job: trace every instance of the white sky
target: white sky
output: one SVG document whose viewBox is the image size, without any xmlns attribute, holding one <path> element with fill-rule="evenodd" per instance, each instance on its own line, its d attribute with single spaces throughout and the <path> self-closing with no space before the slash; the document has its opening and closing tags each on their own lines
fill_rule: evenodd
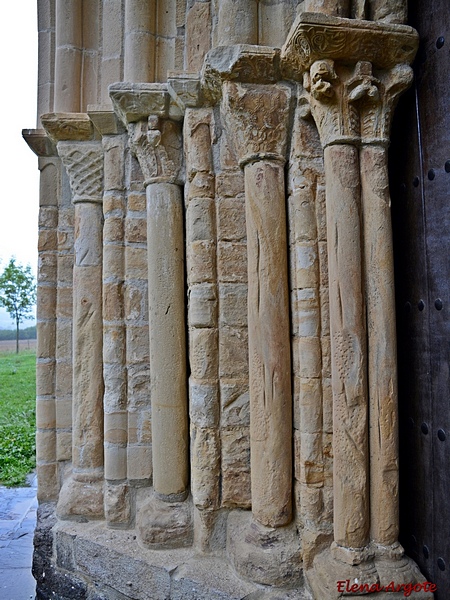
<svg viewBox="0 0 450 600">
<path fill-rule="evenodd" d="M 21 129 L 36 128 L 37 80 L 37 0 L 6 0 L 0 3 L 0 21 L 2 25 L 2 33 L 0 37 L 0 52 L 2 87 L 0 98 L 1 129 L 2 133 L 0 156 L 0 179 L 2 186 L 2 193 L 0 197 L 0 273 L 7 264 L 11 256 L 15 256 L 18 262 L 30 265 L 35 275 L 37 264 L 37 243 L 39 182 L 38 159 L 22 138 Z M 13 323 L 4 309 L 0 307 L 0 328 L 12 327 Z M 21 326 L 25 327 L 33 324 L 33 320 L 28 320 Z"/>
</svg>

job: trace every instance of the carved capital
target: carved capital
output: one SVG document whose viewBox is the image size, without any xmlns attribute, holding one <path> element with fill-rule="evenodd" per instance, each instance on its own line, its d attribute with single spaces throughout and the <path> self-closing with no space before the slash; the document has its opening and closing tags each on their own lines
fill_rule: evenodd
<svg viewBox="0 0 450 600">
<path fill-rule="evenodd" d="M 406 64 L 397 65 L 389 70 L 374 72 L 371 62 L 361 60 L 352 67 L 335 62 L 329 58 L 313 62 L 309 72 L 304 73 L 304 88 L 308 92 L 311 111 L 317 125 L 323 147 L 339 143 L 388 145 L 390 127 L 395 106 L 400 95 L 412 82 L 412 69 Z"/>
<path fill-rule="evenodd" d="M 147 121 L 142 120 L 136 123 L 130 123 L 128 127 L 130 138 L 130 148 L 137 158 L 144 175 L 144 182 L 146 186 L 152 183 L 182 183 L 182 140 L 180 127 L 176 122 L 166 119 L 161 119 L 155 115 L 151 115 Z"/>
<path fill-rule="evenodd" d="M 388 145 L 393 114 L 399 98 L 404 91 L 411 85 L 413 78 L 413 72 L 411 67 L 405 64 L 401 64 L 388 71 L 381 72 L 378 76 L 378 82 L 379 94 L 369 102 L 362 100 L 360 108 L 361 140 L 362 144 L 379 144 Z"/>
<path fill-rule="evenodd" d="M 68 174 L 73 196 L 73 203 L 88 202 L 101 203 L 103 192 L 103 151 L 101 142 L 76 142 L 60 141 L 57 146 L 58 153 Z"/>
<path fill-rule="evenodd" d="M 257 160 L 268 159 L 285 162 L 285 157 L 291 98 L 291 91 L 289 87 L 281 84 L 271 85 L 254 85 L 229 82 L 225 82 L 223 86 L 223 97 L 222 110 L 225 120 L 225 125 L 232 135 L 241 166 Z"/>
</svg>

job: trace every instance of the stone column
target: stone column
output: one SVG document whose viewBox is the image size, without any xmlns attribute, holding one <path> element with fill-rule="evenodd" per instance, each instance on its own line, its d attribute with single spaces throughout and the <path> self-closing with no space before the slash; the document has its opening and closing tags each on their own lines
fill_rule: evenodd
<svg viewBox="0 0 450 600">
<path fill-rule="evenodd" d="M 125 150 L 127 142 L 127 134 L 113 134 L 114 127 L 103 127 L 101 131 L 104 154 L 104 183 L 103 206 L 104 223 L 103 234 L 103 369 L 105 386 L 104 404 L 105 517 L 109 526 L 116 527 L 127 525 L 131 516 L 129 487 L 127 479 L 127 444 L 128 440 L 127 377 L 125 361 L 126 347 L 126 335 L 124 319 L 124 246 L 125 198 Z M 110 119 L 114 122 L 114 113 L 110 112 Z"/>
<path fill-rule="evenodd" d="M 360 138 L 350 119 L 346 118 L 347 109 L 341 110 L 342 105 L 348 102 L 345 89 L 338 77 L 332 60 L 314 62 L 304 85 L 310 92 L 311 109 L 318 127 L 324 151 L 328 247 L 333 402 L 334 512 L 334 528 L 335 550 L 356 549 L 360 554 L 369 542 L 369 491 L 367 375 L 367 359 L 363 262 L 359 156 L 357 146 Z M 356 559 L 349 556 L 350 564 Z"/>
<path fill-rule="evenodd" d="M 154 546 L 175 546 L 191 543 L 192 532 L 190 503 L 184 501 L 188 495 L 189 468 L 188 451 L 188 419 L 185 316 L 184 220 L 181 185 L 182 177 L 182 145 L 180 124 L 170 119 L 169 96 L 164 84 L 134 85 L 131 89 L 125 85 L 112 87 L 111 96 L 116 110 L 128 127 L 131 151 L 136 155 L 143 173 L 147 200 L 147 231 L 149 299 L 150 364 L 152 428 L 153 495 L 145 501 L 137 516 L 137 529 L 143 543 Z"/>
<path fill-rule="evenodd" d="M 258 44 L 258 0 L 221 0 L 219 3 L 217 29 L 215 46 L 226 46 L 234 44 Z"/>
<path fill-rule="evenodd" d="M 393 109 L 398 97 L 411 81 L 411 70 L 407 64 L 413 59 L 418 39 L 411 28 L 349 21 L 315 15 L 300 15 L 282 51 L 285 72 L 304 73 L 303 81 L 324 150 L 326 182 L 328 251 L 333 400 L 334 506 L 334 540 L 330 552 L 317 555 L 309 579 L 315 595 L 332 598 L 339 596 L 335 585 L 338 579 L 370 584 L 379 582 L 383 585 L 420 581 L 420 575 L 397 542 L 398 528 L 398 468 L 393 264 L 386 152 Z M 319 29 L 321 38 L 318 47 L 316 34 Z M 341 43 L 336 44 L 337 29 Z M 384 43 L 387 36 L 391 45 Z"/>
<path fill-rule="evenodd" d="M 44 115 L 42 121 L 50 136 L 58 140 L 57 151 L 68 173 L 72 192 L 72 200 L 75 206 L 75 261 L 73 275 L 73 390 L 72 474 L 66 481 L 61 490 L 57 508 L 58 515 L 63 518 L 79 515 L 94 518 L 103 517 L 103 372 L 102 349 L 103 338 L 102 307 L 102 221 L 103 152 L 101 142 L 91 142 L 92 127 L 87 115 L 78 114 L 64 116 Z"/>
<path fill-rule="evenodd" d="M 38 272 L 37 281 L 37 333 L 36 370 L 36 462 L 38 478 L 38 498 L 40 502 L 53 501 L 57 500 L 59 489 L 59 479 L 57 449 L 56 391 L 55 387 L 57 322 L 57 265 L 58 245 L 57 240 L 58 206 L 61 184 L 60 179 L 61 163 L 56 154 L 56 148 L 50 141 L 43 130 L 23 130 L 22 135 L 29 146 L 39 158 L 40 181 L 39 208 Z"/>
<path fill-rule="evenodd" d="M 58 112 L 78 112 L 81 108 L 81 96 L 80 98 L 82 63 L 82 0 L 56 0 L 56 39 L 55 68 L 54 101 L 54 110 Z"/>
<path fill-rule="evenodd" d="M 124 35 L 125 39 L 124 54 L 124 81 L 137 82 L 150 82 L 154 80 L 155 70 L 155 32 L 156 10 L 156 0 L 148 0 L 144 2 L 141 0 L 125 0 L 125 30 Z"/>
<path fill-rule="evenodd" d="M 290 101 L 290 88 L 278 84 L 272 86 L 225 83 L 223 109 L 227 128 L 234 140 L 245 176 L 246 210 L 248 254 L 248 318 L 249 340 L 250 414 L 252 509 L 255 519 L 265 526 L 278 527 L 288 524 L 291 519 L 292 471 L 292 446 L 289 315 L 284 171 L 285 153 Z"/>
<path fill-rule="evenodd" d="M 396 340 L 393 249 L 387 157 L 390 126 L 395 106 L 399 97 L 412 81 L 412 71 L 408 65 L 399 65 L 375 78 L 370 64 L 361 63 L 359 69 L 366 86 L 372 84 L 374 92 L 371 97 L 359 101 L 359 107 L 362 133 L 360 155 L 364 242 L 365 286 L 367 302 L 369 411 L 370 433 L 370 472 L 371 538 L 378 556 L 391 555 L 398 558 L 402 556 L 402 550 L 397 541 L 399 532 L 398 497 L 398 429 Z M 385 565 L 378 567 L 378 571 L 389 568 Z"/>
<path fill-rule="evenodd" d="M 178 181 L 181 153 L 181 142 L 178 125 L 170 121 L 160 121 L 158 117 L 149 116 L 148 125 L 143 121 L 129 126 L 132 148 L 138 158 L 145 177 L 147 200 L 147 229 L 149 292 L 150 368 L 152 407 L 153 473 L 154 489 L 159 498 L 168 501 L 180 501 L 186 499 L 188 484 L 187 442 L 188 438 L 186 382 L 186 346 L 184 308 L 185 302 L 184 279 L 184 246 L 182 196 Z M 170 143 L 175 155 L 170 157 L 166 149 Z"/>
</svg>

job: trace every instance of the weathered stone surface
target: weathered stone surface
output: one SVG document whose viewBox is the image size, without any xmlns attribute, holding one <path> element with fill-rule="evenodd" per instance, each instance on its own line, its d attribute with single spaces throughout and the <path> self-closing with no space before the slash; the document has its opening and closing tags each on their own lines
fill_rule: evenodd
<svg viewBox="0 0 450 600">
<path fill-rule="evenodd" d="M 188 12 L 186 19 L 186 35 L 188 40 L 186 61 L 188 70 L 199 71 L 203 64 L 204 57 L 210 47 L 211 42 L 210 38 L 211 34 L 210 2 L 195 2 Z"/>
<path fill-rule="evenodd" d="M 216 288 L 215 284 L 193 285 L 189 292 L 188 317 L 189 327 L 214 327 L 217 319 L 218 306 Z"/>
<path fill-rule="evenodd" d="M 231 555 L 235 569 L 247 578 L 265 585 L 294 585 L 300 588 L 302 584 L 301 549 L 295 526 L 272 528 L 263 526 L 252 518 L 252 514 L 246 511 L 232 513 L 229 518 L 228 527 L 227 547 Z M 268 547 L 272 548 L 270 554 L 266 551 Z"/>
<path fill-rule="evenodd" d="M 190 378 L 189 383 L 189 412 L 191 423 L 200 428 L 211 427 L 217 427 L 219 424 L 219 417 L 220 413 L 218 391 L 218 385 L 215 383 L 204 383 Z"/>
<path fill-rule="evenodd" d="M 251 508 L 250 457 L 250 442 L 249 429 L 243 426 L 239 427 L 223 429 L 221 436 L 222 468 L 222 505 L 226 507 L 230 507 Z"/>
<path fill-rule="evenodd" d="M 38 130 L 24 134 L 38 156 L 41 179 L 39 250 L 37 451 L 40 501 L 59 500 L 57 522 L 41 510 L 47 544 L 36 550 L 39 600 L 146 600 L 335 599 L 337 575 L 387 581 L 420 580 L 397 542 L 398 516 L 395 344 L 392 267 L 386 158 L 390 126 L 398 97 L 411 81 L 410 64 L 418 41 L 414 29 L 401 25 L 407 15 L 405 0 L 175 0 L 144 2 L 140 0 L 62 1 L 39 0 L 40 57 L 38 109 L 48 133 Z M 302 570 L 307 569 L 313 596 L 305 589 Z"/>
<path fill-rule="evenodd" d="M 137 531 L 140 539 L 143 544 L 154 548 L 173 548 L 187 546 L 191 544 L 193 535 L 192 526 L 192 506 L 190 502 L 170 502 L 160 499 L 155 495 L 139 509 L 138 507 L 137 524 Z"/>
<path fill-rule="evenodd" d="M 218 432 L 216 428 L 203 428 L 191 426 L 191 435 L 192 469 L 191 475 L 192 491 L 194 504 L 201 509 L 218 508 L 220 491 L 219 487 L 220 475 L 220 442 Z"/>
</svg>

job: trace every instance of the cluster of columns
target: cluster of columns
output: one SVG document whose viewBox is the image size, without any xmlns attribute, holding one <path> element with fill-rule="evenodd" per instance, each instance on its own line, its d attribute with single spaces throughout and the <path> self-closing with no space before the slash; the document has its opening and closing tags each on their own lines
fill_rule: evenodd
<svg viewBox="0 0 450 600">
<path fill-rule="evenodd" d="M 334 541 L 331 547 L 331 558 L 337 562 L 334 568 L 328 559 L 316 561 L 316 575 L 310 576 L 315 593 L 336 593 L 334 577 L 344 573 L 355 581 L 386 583 L 405 576 L 416 580 L 398 542 L 398 450 L 396 346 L 393 256 L 387 157 L 390 124 L 397 99 L 411 83 L 412 71 L 408 64 L 413 58 L 417 42 L 411 41 L 412 30 L 406 27 L 388 25 L 392 35 L 404 36 L 402 49 L 410 48 L 408 56 L 390 56 L 388 51 L 373 53 L 364 47 L 367 34 L 358 22 L 320 19 L 315 15 L 303 15 L 282 53 L 283 58 L 303 61 L 303 83 L 324 151 L 326 198 L 333 406 Z M 349 60 L 333 41 L 337 27 L 341 27 L 341 36 L 359 40 L 361 57 L 373 60 Z M 349 17 L 350 4 L 343 2 L 309 2 L 311 10 L 333 16 Z M 300 47 L 314 42 L 307 36 L 316 25 L 323 38 L 321 48 L 323 59 L 313 60 Z M 358 18 L 381 17 L 381 3 L 373 2 L 367 5 L 369 12 L 355 13 Z M 405 3 L 389 3 L 392 20 L 401 20 Z M 384 26 L 380 24 L 378 32 L 382 35 Z M 290 53 L 297 43 L 297 53 Z"/>
</svg>

